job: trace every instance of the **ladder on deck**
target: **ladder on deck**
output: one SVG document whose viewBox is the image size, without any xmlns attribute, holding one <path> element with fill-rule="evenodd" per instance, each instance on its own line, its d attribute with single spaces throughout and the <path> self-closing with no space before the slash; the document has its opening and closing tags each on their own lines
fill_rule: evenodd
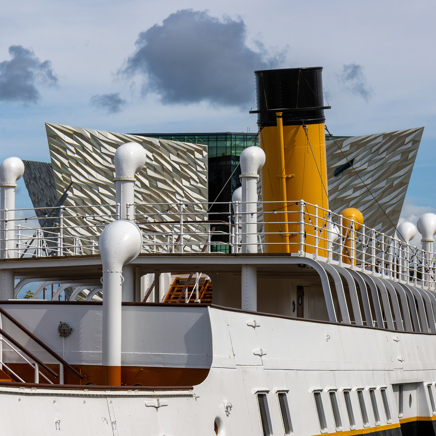
<svg viewBox="0 0 436 436">
<path fill-rule="evenodd" d="M 201 277 L 197 280 L 192 273 L 187 277 L 176 277 L 171 285 L 169 290 L 163 302 L 166 303 L 203 303 L 210 304 L 212 301 L 212 284 L 209 278 Z M 196 285 L 198 288 L 198 301 L 196 298 L 197 294 L 196 289 Z"/>
</svg>

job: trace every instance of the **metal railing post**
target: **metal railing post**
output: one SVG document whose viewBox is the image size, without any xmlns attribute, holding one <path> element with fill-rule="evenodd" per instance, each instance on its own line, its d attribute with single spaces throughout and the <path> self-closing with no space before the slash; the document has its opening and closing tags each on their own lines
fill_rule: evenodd
<svg viewBox="0 0 436 436">
<path fill-rule="evenodd" d="M 5 209 L 4 212 L 4 257 L 5 259 L 9 258 L 9 247 L 8 240 L 9 242 L 8 220 L 8 216 L 9 212 L 8 209 Z"/>
<path fill-rule="evenodd" d="M 315 244 L 315 257 L 318 257 L 318 250 L 319 240 L 318 221 L 318 205 L 315 205 L 314 208 L 314 215 L 315 213 L 314 220 L 314 226 Z"/>
<path fill-rule="evenodd" d="M 366 240 L 366 235 L 365 231 L 366 227 L 367 226 L 363 225 L 361 231 L 361 240 L 362 238 L 361 247 L 362 254 L 361 265 L 361 270 L 364 271 L 365 271 L 366 258 L 366 246 L 365 248 Z"/>
<path fill-rule="evenodd" d="M 338 214 L 339 239 L 339 261 L 342 266 L 343 262 L 343 252 L 344 248 L 343 225 L 343 216 Z"/>
<path fill-rule="evenodd" d="M 17 234 L 16 251 L 16 257 L 20 257 L 21 241 L 21 225 L 17 224 L 16 229 L 17 227 Z"/>
<path fill-rule="evenodd" d="M 351 262 L 350 263 L 352 268 L 355 266 L 356 262 L 356 253 L 355 228 L 355 222 L 351 220 L 350 225 L 350 258 Z"/>
<path fill-rule="evenodd" d="M 299 254 L 302 255 L 305 253 L 305 211 L 304 213 L 305 204 L 303 200 L 300 200 L 300 211 L 299 215 L 300 221 L 300 249 Z"/>
<path fill-rule="evenodd" d="M 331 234 L 333 229 L 333 225 L 332 216 L 330 211 L 328 211 L 327 216 L 326 238 L 327 240 L 327 252 L 328 260 L 331 261 L 332 257 L 333 238 Z"/>
<path fill-rule="evenodd" d="M 376 244 L 375 233 L 375 229 L 371 229 L 371 253 L 372 259 L 371 263 L 372 268 L 372 272 L 375 273 L 376 267 Z"/>
<path fill-rule="evenodd" d="M 179 211 L 180 217 L 179 216 L 180 222 L 180 233 L 179 248 L 179 252 L 182 253 L 183 253 L 183 238 L 184 240 L 183 231 L 183 203 L 181 202 L 179 207 Z"/>
<path fill-rule="evenodd" d="M 58 255 L 61 256 L 63 255 L 63 246 L 64 226 L 64 206 L 60 206 L 59 223 L 59 230 L 58 249 Z"/>
<path fill-rule="evenodd" d="M 36 361 L 34 364 L 35 365 L 34 368 L 34 383 L 37 384 L 39 383 L 39 365 Z"/>
<path fill-rule="evenodd" d="M 61 362 L 59 365 L 59 384 L 62 385 L 64 384 L 64 366 Z"/>
</svg>

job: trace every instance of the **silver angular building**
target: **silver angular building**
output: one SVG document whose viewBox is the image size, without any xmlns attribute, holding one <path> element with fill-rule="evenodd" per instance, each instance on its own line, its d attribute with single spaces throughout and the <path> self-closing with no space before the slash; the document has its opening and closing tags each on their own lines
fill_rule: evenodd
<svg viewBox="0 0 436 436">
<path fill-rule="evenodd" d="M 132 141 L 142 144 L 147 152 L 147 164 L 142 173 L 138 175 L 136 190 L 136 202 L 141 203 L 156 202 L 162 204 L 161 210 L 143 211 L 143 215 L 152 220 L 163 222 L 172 220 L 167 206 L 177 204 L 181 201 L 204 204 L 204 208 L 195 215 L 196 220 L 207 219 L 205 202 L 214 200 L 208 199 L 208 147 L 204 144 L 195 144 L 154 137 L 116 133 L 51 124 L 46 124 L 47 135 L 52 165 L 39 162 L 26 162 L 25 182 L 34 206 L 39 207 L 53 206 L 61 202 L 66 206 L 81 206 L 90 214 L 90 205 L 115 205 L 113 156 L 117 147 L 123 143 Z M 424 128 L 415 128 L 406 130 L 352 137 L 326 138 L 330 210 L 338 213 L 346 207 L 355 207 L 362 211 L 366 225 L 392 235 L 399 219 Z M 34 176 L 42 172 L 47 175 L 43 187 L 34 181 L 42 178 Z M 181 135 L 166 134 L 167 137 L 182 139 Z M 78 219 L 69 218 L 77 225 Z M 108 215 L 115 212 L 108 210 Z"/>
<path fill-rule="evenodd" d="M 338 213 L 347 207 L 355 207 L 363 213 L 366 225 L 380 232 L 392 235 L 398 223 L 424 128 L 409 129 L 385 133 L 329 140 L 326 142 L 327 151 L 329 202 L 331 210 Z"/>
</svg>

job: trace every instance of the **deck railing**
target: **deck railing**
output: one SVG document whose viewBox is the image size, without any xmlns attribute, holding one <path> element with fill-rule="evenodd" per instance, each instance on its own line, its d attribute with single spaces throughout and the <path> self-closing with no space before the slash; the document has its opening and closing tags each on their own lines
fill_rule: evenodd
<svg viewBox="0 0 436 436">
<path fill-rule="evenodd" d="M 434 253 L 424 251 L 405 242 L 393 231 L 389 236 L 364 225 L 360 228 L 355 223 L 333 212 L 300 200 L 290 202 L 265 202 L 257 204 L 258 220 L 256 235 L 258 253 L 288 253 L 292 255 L 309 257 L 343 265 L 347 267 L 406 282 L 428 289 L 434 289 L 436 273 L 436 259 Z M 142 253 L 159 254 L 168 254 L 225 252 L 237 255 L 245 252 L 249 235 L 244 229 L 244 205 L 240 203 L 197 203 L 184 201 L 177 203 L 143 203 L 127 206 L 134 208 L 135 221 L 143 233 Z M 4 211 L 5 220 L 3 224 L 5 229 L 15 228 L 13 249 L 4 248 L 1 253 L 3 258 L 13 258 L 92 255 L 98 253 L 98 237 L 105 226 L 119 217 L 119 205 L 88 205 L 84 206 L 64 206 L 57 208 L 44 208 L 45 215 L 41 217 L 32 210 L 16 209 L 14 221 L 7 220 L 8 212 Z M 11 232 L 4 231 L 2 238 L 10 238 Z M 10 243 L 3 247 L 12 247 Z"/>
</svg>

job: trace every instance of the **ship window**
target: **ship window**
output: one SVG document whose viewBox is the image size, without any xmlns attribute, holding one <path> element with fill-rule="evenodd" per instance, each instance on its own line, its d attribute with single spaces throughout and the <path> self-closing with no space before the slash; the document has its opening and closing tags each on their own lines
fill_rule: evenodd
<svg viewBox="0 0 436 436">
<path fill-rule="evenodd" d="M 352 159 L 346 162 L 346 163 L 342 165 L 335 169 L 334 176 L 338 176 L 344 171 L 347 169 L 352 167 L 354 163 L 354 159 Z"/>
<path fill-rule="evenodd" d="M 368 426 L 369 423 L 368 416 L 365 403 L 363 394 L 363 390 L 358 390 L 357 393 L 362 416 L 362 418 L 364 426 Z"/>
<path fill-rule="evenodd" d="M 355 428 L 355 421 L 354 414 L 352 406 L 350 391 L 349 390 L 345 390 L 347 391 L 344 391 L 344 395 L 347 411 L 348 416 L 349 420 L 350 427 L 351 429 Z"/>
<path fill-rule="evenodd" d="M 428 384 L 427 389 L 428 387 L 428 392 L 430 400 L 432 413 L 435 414 L 436 412 L 435 404 L 432 389 L 432 384 Z"/>
<path fill-rule="evenodd" d="M 268 405 L 267 396 L 265 393 L 258 393 L 257 398 L 258 396 L 258 401 L 261 420 L 262 425 L 263 433 L 264 436 L 268 436 L 272 434 L 272 427 L 271 422 Z"/>
<path fill-rule="evenodd" d="M 327 430 L 327 426 L 326 419 L 322 402 L 321 393 L 320 391 L 316 391 L 315 393 L 314 391 L 314 396 L 319 420 L 321 431 L 323 431 Z"/>
<path fill-rule="evenodd" d="M 374 415 L 376 425 L 380 425 L 380 418 L 377 404 L 375 392 L 375 389 L 370 389 L 369 391 L 370 395 L 371 403 Z"/>
<path fill-rule="evenodd" d="M 391 421 L 391 415 L 388 400 L 387 395 L 386 388 L 380 388 L 382 399 L 385 412 L 387 421 L 389 424 Z"/>
<path fill-rule="evenodd" d="M 293 430 L 290 415 L 288 403 L 287 396 L 285 392 L 279 392 L 278 394 L 278 398 L 281 412 L 282 416 L 285 433 L 286 435 L 291 434 Z"/>
<path fill-rule="evenodd" d="M 398 417 L 401 418 L 403 417 L 403 385 L 401 384 L 399 385 L 398 396 L 399 394 L 398 403 Z"/>
<path fill-rule="evenodd" d="M 335 422 L 335 427 L 337 431 L 341 431 L 342 429 L 342 425 L 340 413 L 336 395 L 336 391 L 330 391 L 329 394 L 333 413 Z"/>
</svg>

